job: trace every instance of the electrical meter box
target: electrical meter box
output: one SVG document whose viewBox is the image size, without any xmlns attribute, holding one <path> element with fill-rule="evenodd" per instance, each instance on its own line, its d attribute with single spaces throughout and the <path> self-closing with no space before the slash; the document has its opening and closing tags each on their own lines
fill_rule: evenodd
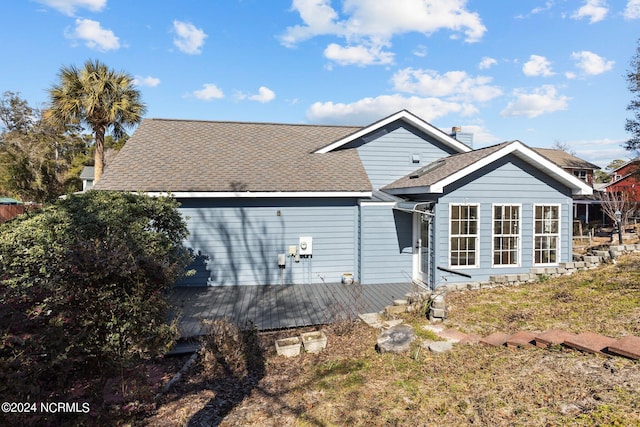
<svg viewBox="0 0 640 427">
<path fill-rule="evenodd" d="M 312 242 L 312 237 L 306 236 L 304 237 L 300 237 L 299 240 L 299 255 L 303 257 L 312 256 L 313 252 L 312 246 L 313 240 Z"/>
<path fill-rule="evenodd" d="M 284 268 L 286 265 L 286 257 L 284 253 L 280 253 L 277 258 L 278 260 L 278 266 L 282 268 Z"/>
</svg>

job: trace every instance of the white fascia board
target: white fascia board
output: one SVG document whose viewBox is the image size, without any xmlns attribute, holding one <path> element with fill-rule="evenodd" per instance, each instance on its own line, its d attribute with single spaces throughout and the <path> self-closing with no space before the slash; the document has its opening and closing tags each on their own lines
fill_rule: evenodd
<svg viewBox="0 0 640 427">
<path fill-rule="evenodd" d="M 249 192 L 245 192 L 142 192 L 152 197 L 169 196 L 175 198 L 368 198 L 372 197 L 372 192 Z"/>
<path fill-rule="evenodd" d="M 394 206 L 398 202 L 381 201 L 361 200 L 357 203 L 362 206 Z"/>
<path fill-rule="evenodd" d="M 327 153 L 367 134 L 372 133 L 381 128 L 397 120 L 402 120 L 408 123 L 445 144 L 461 152 L 468 152 L 473 150 L 471 148 L 452 137 L 406 110 L 402 110 L 390 116 L 360 130 L 314 152 L 320 154 Z"/>
<path fill-rule="evenodd" d="M 593 191 L 592 188 L 582 181 L 570 174 L 554 163 L 548 160 L 517 140 L 486 157 L 430 186 L 433 193 L 443 193 L 444 187 L 509 154 L 514 153 L 527 162 L 543 170 L 548 174 L 571 188 L 573 195 L 591 195 Z"/>
<path fill-rule="evenodd" d="M 395 194 L 399 195 L 414 194 L 424 194 L 433 193 L 431 186 L 420 186 L 416 187 L 401 188 L 393 189 L 385 189 L 385 191 L 393 195 Z"/>
</svg>

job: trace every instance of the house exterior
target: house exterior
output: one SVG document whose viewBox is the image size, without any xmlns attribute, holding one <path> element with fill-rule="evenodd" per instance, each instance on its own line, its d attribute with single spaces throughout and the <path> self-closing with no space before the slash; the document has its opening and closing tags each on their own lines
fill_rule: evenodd
<svg viewBox="0 0 640 427">
<path fill-rule="evenodd" d="M 80 177 L 82 181 L 82 192 L 88 191 L 93 188 L 94 180 L 94 166 L 85 166 L 81 172 Z"/>
<path fill-rule="evenodd" d="M 594 185 L 594 177 L 595 171 L 601 169 L 600 167 L 575 156 L 565 151 L 560 149 L 538 148 L 534 148 L 535 151 L 552 161 L 565 170 L 593 187 Z"/>
<path fill-rule="evenodd" d="M 186 243 L 196 255 L 195 274 L 179 283 L 186 286 L 253 285 L 335 282 L 351 277 L 364 285 L 419 280 L 434 288 L 446 281 L 487 281 L 490 275 L 527 273 L 534 267 L 555 265 L 572 259 L 571 225 L 573 219 L 572 196 L 591 194 L 591 186 L 517 140 L 475 150 L 404 109 L 366 127 L 328 126 L 145 119 L 93 189 L 147 192 L 153 195 L 170 194 L 179 200 L 191 234 Z"/>
<path fill-rule="evenodd" d="M 634 202 L 640 201 L 640 177 L 637 172 L 640 170 L 640 158 L 636 158 L 625 163 L 612 172 L 612 181 L 605 186 L 605 192 L 616 193 L 621 193 L 625 194 L 629 201 Z"/>
</svg>

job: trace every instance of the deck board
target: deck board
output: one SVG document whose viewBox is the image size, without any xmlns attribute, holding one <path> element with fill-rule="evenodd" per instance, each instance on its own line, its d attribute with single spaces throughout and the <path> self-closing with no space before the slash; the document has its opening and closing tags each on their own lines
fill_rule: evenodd
<svg viewBox="0 0 640 427">
<path fill-rule="evenodd" d="M 319 284 L 252 286 L 195 287 L 177 287 L 171 291 L 170 300 L 180 318 L 179 323 L 181 338 L 191 338 L 203 335 L 202 320 L 226 317 L 238 325 L 244 325 L 251 321 L 258 330 L 271 330 L 331 323 L 337 315 L 347 315 L 352 318 L 364 312 L 380 312 L 395 299 L 401 298 L 412 289 L 410 282 L 395 284 L 367 285 Z"/>
</svg>

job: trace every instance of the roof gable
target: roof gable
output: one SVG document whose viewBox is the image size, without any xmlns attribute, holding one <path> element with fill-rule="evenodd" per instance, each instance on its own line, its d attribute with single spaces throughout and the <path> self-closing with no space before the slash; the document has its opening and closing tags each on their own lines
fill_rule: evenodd
<svg viewBox="0 0 640 427">
<path fill-rule="evenodd" d="M 548 159 L 542 156 L 518 140 L 455 155 L 441 159 L 402 178 L 382 189 L 392 194 L 423 193 L 443 193 L 445 187 L 498 160 L 508 155 L 513 154 L 570 188 L 574 195 L 585 195 L 592 194 L 592 188 Z"/>
<path fill-rule="evenodd" d="M 472 151 L 472 148 L 464 144 L 415 115 L 406 110 L 402 110 L 374 123 L 358 130 L 337 140 L 332 143 L 317 150 L 316 153 L 328 153 L 346 145 L 358 139 L 374 133 L 389 124 L 399 120 L 403 121 L 448 146 L 461 153 Z"/>
</svg>

